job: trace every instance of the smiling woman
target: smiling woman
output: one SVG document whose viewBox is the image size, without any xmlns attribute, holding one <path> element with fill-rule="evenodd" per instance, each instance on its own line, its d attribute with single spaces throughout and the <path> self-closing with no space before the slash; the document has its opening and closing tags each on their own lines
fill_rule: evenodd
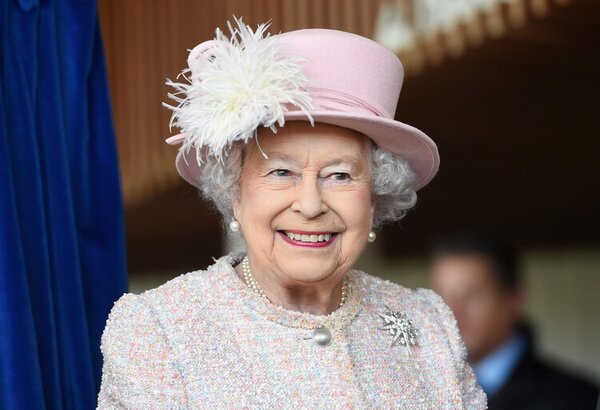
<svg viewBox="0 0 600 410">
<path fill-rule="evenodd" d="M 172 144 L 182 143 L 176 162 L 178 172 L 220 210 L 226 225 L 243 236 L 248 250 L 224 256 L 207 269 L 190 272 L 141 295 L 126 294 L 114 305 L 103 335 L 102 350 L 105 358 L 99 408 L 389 408 L 430 409 L 485 408 L 486 400 L 473 375 L 451 311 L 436 294 L 428 290 L 411 290 L 352 268 L 369 241 L 375 240 L 374 230 L 382 224 L 399 220 L 416 202 L 416 191 L 433 179 L 439 163 L 436 146 L 423 132 L 393 119 L 403 79 L 403 68 L 396 56 L 367 38 L 332 30 L 302 30 L 264 38 L 264 24 L 254 31 L 239 21 L 229 40 L 219 30 L 215 39 L 198 45 L 190 54 L 185 84 L 168 82 L 176 88 L 173 122 L 183 133 L 167 140 Z"/>
<path fill-rule="evenodd" d="M 244 237 L 248 239 L 248 258 L 256 278 L 272 302 L 291 309 L 326 315 L 339 303 L 341 280 L 354 264 L 365 246 L 372 223 L 374 206 L 372 197 L 368 146 L 365 138 L 356 132 L 345 128 L 323 124 L 313 127 L 307 122 L 288 123 L 277 135 L 269 131 L 259 134 L 260 149 L 256 142 L 250 143 L 245 151 L 240 194 L 234 206 L 234 216 L 240 222 Z"/>
</svg>

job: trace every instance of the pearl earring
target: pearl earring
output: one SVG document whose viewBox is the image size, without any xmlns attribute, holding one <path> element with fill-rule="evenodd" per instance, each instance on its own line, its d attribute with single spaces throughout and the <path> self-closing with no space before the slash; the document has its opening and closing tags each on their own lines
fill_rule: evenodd
<svg viewBox="0 0 600 410">
<path fill-rule="evenodd" d="M 371 231 L 370 233 L 369 231 L 368 237 L 368 241 L 369 243 L 373 243 L 376 239 L 376 235 L 375 232 Z"/>
<path fill-rule="evenodd" d="M 240 225 L 238 221 L 234 219 L 230 222 L 229 227 L 229 229 L 233 232 L 238 232 L 240 228 Z"/>
</svg>

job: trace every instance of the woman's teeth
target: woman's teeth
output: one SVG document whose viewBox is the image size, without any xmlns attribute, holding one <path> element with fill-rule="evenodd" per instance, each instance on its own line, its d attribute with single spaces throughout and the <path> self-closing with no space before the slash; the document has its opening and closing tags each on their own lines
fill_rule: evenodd
<svg viewBox="0 0 600 410">
<path fill-rule="evenodd" d="M 285 235 L 289 238 L 293 240 L 304 242 L 314 243 L 319 242 L 329 242 L 330 238 L 331 238 L 332 234 L 307 235 L 308 234 L 298 234 L 284 231 Z"/>
</svg>

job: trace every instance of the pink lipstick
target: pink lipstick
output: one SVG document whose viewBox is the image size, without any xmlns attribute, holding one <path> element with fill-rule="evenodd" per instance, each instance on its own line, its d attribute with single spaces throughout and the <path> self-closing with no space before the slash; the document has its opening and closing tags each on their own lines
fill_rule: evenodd
<svg viewBox="0 0 600 410">
<path fill-rule="evenodd" d="M 329 232 L 302 231 L 294 230 L 281 230 L 277 232 L 281 235 L 283 240 L 292 245 L 303 247 L 318 248 L 329 246 L 334 241 L 337 236 L 337 233 Z"/>
</svg>

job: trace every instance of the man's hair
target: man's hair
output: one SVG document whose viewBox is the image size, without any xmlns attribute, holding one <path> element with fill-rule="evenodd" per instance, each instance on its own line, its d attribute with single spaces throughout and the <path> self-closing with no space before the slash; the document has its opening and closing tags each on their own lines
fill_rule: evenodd
<svg viewBox="0 0 600 410">
<path fill-rule="evenodd" d="M 508 290 L 515 290 L 521 287 L 520 263 L 518 251 L 513 243 L 495 236 L 481 232 L 461 232 L 439 238 L 432 247 L 431 257 L 432 261 L 445 256 L 475 256 L 484 258 L 492 265 L 494 277 L 501 286 Z"/>
</svg>

